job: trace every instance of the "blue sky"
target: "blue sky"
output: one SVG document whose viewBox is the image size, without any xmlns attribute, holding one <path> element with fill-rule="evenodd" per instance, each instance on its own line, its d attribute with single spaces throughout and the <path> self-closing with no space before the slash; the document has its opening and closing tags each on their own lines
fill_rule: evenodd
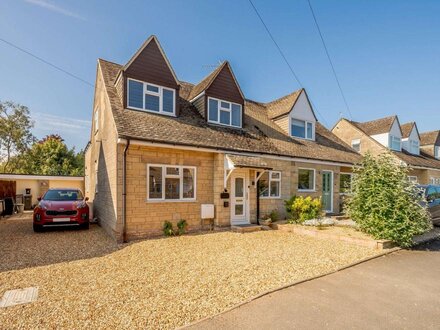
<svg viewBox="0 0 440 330">
<path fill-rule="evenodd" d="M 0 4 L 0 37 L 11 42 L 92 83 L 95 79 L 97 57 L 124 64 L 150 34 L 157 35 L 179 79 L 195 83 L 201 80 L 221 60 L 229 60 L 246 97 L 263 102 L 277 98 L 299 88 L 258 18 L 247 0 L 213 1 L 115 1 L 2 0 Z M 334 63 L 354 120 L 363 121 L 398 113 L 402 123 L 416 120 L 421 131 L 440 129 L 440 115 L 438 98 L 440 86 L 440 1 L 330 1 L 312 0 L 313 7 Z M 34 133 L 38 138 L 51 133 L 60 133 L 69 145 L 81 149 L 88 142 L 94 89 L 0 42 L 0 100 L 11 100 L 28 106 L 35 121 Z M 308 92 L 320 121 L 331 128 L 341 116 L 349 117 L 333 76 L 306 0 L 284 1 L 252 0 Z"/>
</svg>

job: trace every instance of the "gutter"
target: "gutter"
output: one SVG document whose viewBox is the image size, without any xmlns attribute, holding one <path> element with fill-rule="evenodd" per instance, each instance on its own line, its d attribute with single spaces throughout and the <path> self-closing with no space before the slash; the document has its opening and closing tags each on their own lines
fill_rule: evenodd
<svg viewBox="0 0 440 330">
<path fill-rule="evenodd" d="M 124 149 L 123 158 L 123 174 L 122 178 L 123 182 L 122 181 L 123 191 L 122 193 L 123 197 L 123 203 L 122 208 L 123 208 L 122 212 L 123 228 L 123 243 L 128 243 L 127 236 L 126 213 L 126 162 L 126 158 L 129 146 L 130 146 L 130 139 L 127 139 L 127 142 Z"/>
</svg>

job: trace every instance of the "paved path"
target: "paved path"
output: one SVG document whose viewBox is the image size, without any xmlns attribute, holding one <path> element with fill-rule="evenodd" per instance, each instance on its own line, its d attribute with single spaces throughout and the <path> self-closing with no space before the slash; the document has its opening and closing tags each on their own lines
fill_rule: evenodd
<svg viewBox="0 0 440 330">
<path fill-rule="evenodd" d="M 195 325 L 193 329 L 440 329 L 440 239 L 411 251 L 400 251 L 316 280 L 308 282 L 268 295 L 227 313 Z"/>
</svg>

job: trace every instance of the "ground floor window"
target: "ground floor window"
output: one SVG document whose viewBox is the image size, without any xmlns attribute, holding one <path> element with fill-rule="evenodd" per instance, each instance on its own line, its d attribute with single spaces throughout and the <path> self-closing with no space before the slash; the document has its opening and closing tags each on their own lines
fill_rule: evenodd
<svg viewBox="0 0 440 330">
<path fill-rule="evenodd" d="M 259 180 L 259 191 L 260 197 L 267 198 L 279 198 L 281 195 L 281 172 L 277 171 L 265 171 L 261 176 Z M 257 176 L 259 176 L 261 172 L 257 172 Z"/>
<path fill-rule="evenodd" d="M 343 194 L 350 194 L 352 191 L 352 174 L 350 173 L 340 173 L 340 193 Z"/>
<path fill-rule="evenodd" d="M 440 185 L 440 178 L 431 177 L 430 180 L 430 184 L 436 185 Z"/>
<path fill-rule="evenodd" d="M 196 167 L 180 166 L 156 165 L 148 165 L 147 170 L 148 200 L 195 200 L 196 196 Z"/>
<path fill-rule="evenodd" d="M 299 169 L 298 172 L 298 191 L 314 191 L 315 189 L 315 170 L 313 169 Z"/>
<path fill-rule="evenodd" d="M 416 176 L 408 176 L 408 181 L 415 183 L 419 182 L 418 181 L 418 177 Z"/>
</svg>

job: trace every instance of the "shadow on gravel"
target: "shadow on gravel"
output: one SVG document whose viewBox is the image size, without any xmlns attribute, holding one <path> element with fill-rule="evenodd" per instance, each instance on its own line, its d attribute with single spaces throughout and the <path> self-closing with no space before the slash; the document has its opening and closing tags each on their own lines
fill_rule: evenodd
<svg viewBox="0 0 440 330">
<path fill-rule="evenodd" d="M 0 221 L 0 272 L 32 267 L 48 265 L 62 262 L 93 258 L 103 256 L 118 250 L 118 245 L 106 234 L 102 228 L 97 225 L 91 225 L 89 230 L 82 230 L 73 227 L 53 228 L 41 233 L 34 233 L 31 219 L 22 218 L 16 219 L 12 218 Z"/>
</svg>

